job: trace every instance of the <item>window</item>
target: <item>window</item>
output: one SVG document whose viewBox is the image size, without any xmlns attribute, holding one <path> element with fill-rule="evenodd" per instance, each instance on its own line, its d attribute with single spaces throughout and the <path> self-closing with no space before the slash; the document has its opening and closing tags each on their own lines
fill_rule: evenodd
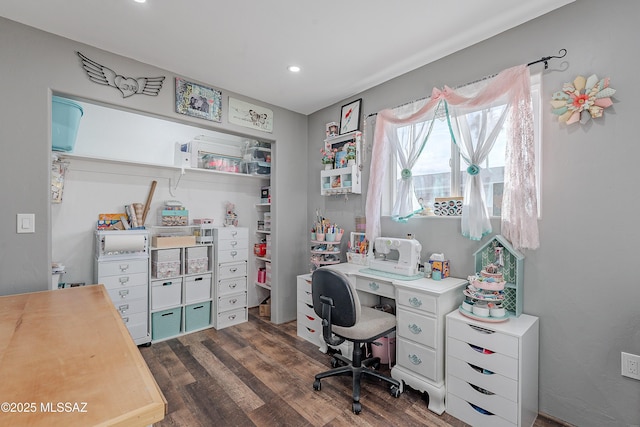
<svg viewBox="0 0 640 427">
<path fill-rule="evenodd" d="M 461 157 L 457 146 L 453 142 L 444 112 L 436 118 L 428 141 L 418 160 L 412 169 L 413 184 L 416 197 L 424 206 L 433 209 L 433 204 L 436 198 L 458 197 L 462 195 L 468 177 L 467 164 Z M 506 122 L 486 160 L 480 166 L 480 175 L 483 185 L 487 209 L 490 216 L 500 216 L 504 177 L 506 138 L 508 122 Z M 534 115 L 534 134 L 536 149 L 536 169 L 538 209 L 538 217 L 540 213 L 540 160 L 541 154 L 540 145 L 540 79 L 540 74 L 531 75 L 531 92 Z M 392 170 L 383 195 L 383 215 L 390 215 L 396 196 L 397 183 L 401 178 L 401 169 L 397 162 L 393 162 Z M 480 118 L 480 112 L 473 112 L 467 116 L 472 134 L 478 132 L 478 122 Z M 506 106 L 493 107 L 489 114 L 500 115 Z M 409 128 L 400 128 L 397 132 L 405 132 Z"/>
</svg>

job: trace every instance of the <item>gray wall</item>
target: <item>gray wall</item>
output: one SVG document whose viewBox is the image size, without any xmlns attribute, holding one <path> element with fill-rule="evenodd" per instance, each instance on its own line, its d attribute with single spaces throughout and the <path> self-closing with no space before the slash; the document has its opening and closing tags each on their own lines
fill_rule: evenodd
<svg viewBox="0 0 640 427">
<path fill-rule="evenodd" d="M 295 276 L 306 271 L 305 262 L 306 254 L 298 249 L 303 243 L 306 225 L 306 176 L 293 167 L 307 157 L 307 117 L 218 88 L 223 91 L 223 121 L 218 124 L 178 114 L 174 110 L 174 73 L 151 66 L 0 18 L 0 92 L 3 96 L 0 100 L 0 141 L 5 162 L 0 171 L 0 180 L 3 184 L 0 211 L 0 295 L 46 290 L 51 283 L 52 219 L 49 193 L 51 150 L 50 123 L 51 119 L 50 96 L 55 93 L 102 103 L 200 127 L 275 141 L 274 170 L 271 179 L 274 202 L 272 209 L 274 232 L 285 230 L 274 239 L 274 258 L 281 260 L 273 265 L 272 276 L 279 286 L 272 290 L 274 321 L 279 322 L 295 319 L 296 281 Z M 158 97 L 139 95 L 125 98 L 115 89 L 90 82 L 82 68 L 76 50 L 126 76 L 167 76 Z M 227 123 L 226 107 L 228 96 L 262 105 L 274 111 L 274 132 L 269 134 Z M 35 213 L 35 234 L 16 234 L 16 213 Z M 65 208 L 75 204 L 100 206 L 100 186 L 109 183 L 99 182 L 93 194 L 78 200 L 63 198 Z M 149 171 L 139 181 L 138 196 L 143 202 L 155 172 L 164 181 L 173 173 Z M 246 187 L 247 177 L 239 184 L 229 184 L 227 178 L 211 178 L 208 184 L 226 189 Z M 75 230 L 69 237 L 84 242 L 78 249 L 86 251 L 86 236 L 90 230 Z M 102 165 L 112 173 L 114 168 L 123 173 L 113 180 L 122 181 L 130 173 L 124 168 Z M 245 213 L 245 218 L 255 218 L 255 207 L 250 206 L 251 212 Z M 220 200 L 212 200 L 213 209 L 218 212 Z M 212 81 L 199 83 L 216 87 L 212 69 Z M 200 190 L 205 184 L 191 181 Z M 112 201 L 106 209 L 116 209 Z M 122 204 L 131 202 L 129 194 Z M 79 222 L 86 224 L 86 218 L 81 218 Z M 87 281 L 86 276 L 74 278 Z M 188 180 L 181 183 L 183 187 L 189 184 Z M 257 189 L 254 197 L 259 200 Z"/>
<path fill-rule="evenodd" d="M 640 282 L 636 277 L 638 261 L 637 243 L 640 239 L 637 215 L 639 209 L 637 163 L 640 153 L 636 128 L 640 112 L 638 74 L 639 60 L 637 19 L 640 15 L 640 2 L 633 0 L 598 1 L 579 0 L 570 5 L 315 113 L 309 117 L 309 213 L 321 208 L 328 217 L 354 230 L 354 216 L 364 213 L 364 196 L 350 196 L 348 202 L 339 196 L 319 197 L 320 154 L 326 122 L 339 120 L 340 107 L 353 99 L 362 98 L 365 115 L 429 95 L 433 86 L 457 86 L 515 65 L 529 62 L 566 48 L 569 54 L 562 60 L 553 61 L 543 75 L 543 94 L 542 215 L 539 222 L 541 247 L 537 250 L 525 252 L 525 313 L 540 316 L 540 346 L 539 407 L 541 411 L 580 426 L 621 426 L 640 425 L 640 382 L 620 376 L 621 351 L 640 354 Z M 585 125 L 564 126 L 550 111 L 550 95 L 579 75 L 589 76 L 595 73 L 601 78 L 611 76 L 611 87 L 617 90 L 614 106 L 605 110 L 604 117 Z M 413 219 L 407 224 L 396 224 L 387 219 L 382 222 L 383 234 L 402 236 L 414 232 L 423 245 L 423 256 L 442 251 L 452 260 L 452 274 L 461 277 L 473 273 L 472 252 L 482 245 L 460 237 L 460 221 L 444 218 Z M 368 143 L 372 140 L 372 127 L 365 128 Z M 499 234 L 499 223 L 494 220 L 494 231 Z"/>
</svg>

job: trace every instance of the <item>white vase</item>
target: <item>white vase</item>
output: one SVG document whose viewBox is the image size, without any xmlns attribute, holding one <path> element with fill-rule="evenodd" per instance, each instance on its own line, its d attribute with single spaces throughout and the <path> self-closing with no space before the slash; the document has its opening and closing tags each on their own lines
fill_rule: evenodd
<svg viewBox="0 0 640 427">
<path fill-rule="evenodd" d="M 329 170 L 333 169 L 333 165 L 331 164 L 325 164 L 324 167 L 325 170 Z"/>
</svg>

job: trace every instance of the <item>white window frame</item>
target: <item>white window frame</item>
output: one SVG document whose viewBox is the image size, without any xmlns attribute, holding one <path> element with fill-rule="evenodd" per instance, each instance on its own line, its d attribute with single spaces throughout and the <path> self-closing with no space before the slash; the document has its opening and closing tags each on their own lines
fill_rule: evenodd
<svg viewBox="0 0 640 427">
<path fill-rule="evenodd" d="M 538 213 L 538 217 L 540 220 L 542 209 L 541 205 L 542 169 L 542 145 L 541 141 L 542 129 L 542 110 L 541 106 L 542 88 L 542 72 L 531 74 L 531 85 L 530 90 L 531 94 L 534 123 L 535 165 L 536 179 L 536 190 Z M 382 207 L 381 212 L 382 216 L 390 216 L 396 196 L 396 178 L 398 174 L 398 165 L 395 160 L 394 162 L 390 162 L 391 166 L 384 186 L 382 197 Z M 452 191 L 451 197 L 459 196 L 460 180 L 460 167 L 462 160 L 455 143 L 451 140 L 451 153 L 458 153 L 458 155 L 452 155 L 449 161 L 451 179 L 450 184 Z M 459 218 L 459 216 L 450 217 L 442 216 L 425 216 L 417 215 L 412 218 Z M 492 219 L 498 217 L 491 215 Z"/>
</svg>

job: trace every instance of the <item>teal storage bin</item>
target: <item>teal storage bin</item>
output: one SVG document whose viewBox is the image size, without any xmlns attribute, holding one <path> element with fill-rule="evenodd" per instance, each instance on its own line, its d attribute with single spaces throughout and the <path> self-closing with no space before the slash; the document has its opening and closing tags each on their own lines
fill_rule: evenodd
<svg viewBox="0 0 640 427">
<path fill-rule="evenodd" d="M 79 104 L 70 100 L 56 96 L 52 96 L 52 149 L 56 151 L 64 151 L 68 152 L 73 151 L 81 118 L 83 114 L 83 109 Z"/>
<path fill-rule="evenodd" d="M 152 339 L 154 340 L 167 338 L 177 336 L 181 330 L 181 320 L 182 310 L 181 306 L 176 308 L 170 309 L 152 313 Z"/>
<path fill-rule="evenodd" d="M 211 302 L 206 302 L 193 304 L 185 306 L 185 331 L 188 332 L 208 327 L 210 324 Z"/>
</svg>

